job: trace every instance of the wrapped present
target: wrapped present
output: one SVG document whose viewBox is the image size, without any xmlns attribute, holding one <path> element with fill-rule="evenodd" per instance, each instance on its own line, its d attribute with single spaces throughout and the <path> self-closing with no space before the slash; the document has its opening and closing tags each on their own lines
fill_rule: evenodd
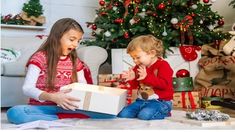
<svg viewBox="0 0 235 132">
<path fill-rule="evenodd" d="M 193 81 L 192 77 L 188 77 L 178 78 L 174 77 L 173 79 L 173 83 L 174 91 L 177 92 L 188 91 L 192 91 L 193 89 Z"/>
<path fill-rule="evenodd" d="M 68 93 L 67 94 L 73 97 L 79 98 L 81 100 L 78 102 L 76 102 L 79 107 L 79 109 L 96 112 L 109 114 L 113 115 L 117 115 L 122 109 L 126 104 L 127 90 L 123 89 L 115 89 L 110 87 L 106 87 L 102 86 L 94 85 L 79 83 L 75 83 L 71 84 L 61 87 L 61 90 L 70 89 L 72 89 L 72 91 Z"/>
<path fill-rule="evenodd" d="M 132 89 L 128 83 L 122 78 L 121 74 L 99 74 L 98 81 L 98 85 L 103 86 L 109 87 L 113 87 L 117 88 L 126 89 L 127 91 L 127 104 L 130 104 L 136 100 L 137 96 L 137 91 L 139 90 L 135 89 Z"/>
<path fill-rule="evenodd" d="M 102 86 L 113 87 L 117 87 L 121 81 L 122 81 L 121 76 L 120 74 L 99 74 L 98 79 L 98 84 Z"/>
<path fill-rule="evenodd" d="M 202 100 L 202 106 L 200 107 L 207 109 L 218 109 L 223 107 L 216 105 L 212 105 L 211 102 L 214 101 L 222 101 L 222 98 L 220 97 L 215 97 L 217 96 L 213 97 L 202 97 L 201 102 Z"/>
<path fill-rule="evenodd" d="M 183 108 L 187 108 L 191 109 L 200 108 L 201 100 L 200 102 L 201 97 L 200 93 L 195 91 L 191 91 L 193 92 L 175 92 L 173 96 L 173 107 Z"/>
</svg>

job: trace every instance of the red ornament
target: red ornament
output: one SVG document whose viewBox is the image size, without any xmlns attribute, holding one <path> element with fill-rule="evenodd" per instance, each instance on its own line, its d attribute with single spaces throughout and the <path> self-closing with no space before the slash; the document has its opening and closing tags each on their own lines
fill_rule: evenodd
<svg viewBox="0 0 235 132">
<path fill-rule="evenodd" d="M 156 17 L 157 15 L 157 13 L 153 13 L 152 16 Z"/>
<path fill-rule="evenodd" d="M 191 16 L 194 17 L 197 15 L 195 13 L 191 13 Z"/>
<path fill-rule="evenodd" d="M 105 1 L 101 0 L 99 2 L 99 3 L 102 7 L 103 6 L 105 5 Z"/>
<path fill-rule="evenodd" d="M 116 6 L 119 6 L 119 4 L 120 3 L 116 2 L 115 1 L 114 6 L 118 7 Z"/>
<path fill-rule="evenodd" d="M 222 19 L 218 21 L 218 25 L 223 26 L 224 24 L 224 19 L 223 21 Z"/>
<path fill-rule="evenodd" d="M 119 24 L 123 23 L 124 19 L 123 21 L 123 18 L 118 18 L 114 20 L 114 22 Z"/>
<path fill-rule="evenodd" d="M 97 28 L 96 24 L 92 24 L 92 28 L 91 26 L 92 30 L 96 30 Z"/>
<path fill-rule="evenodd" d="M 108 13 L 104 12 L 100 12 L 101 17 L 102 16 L 104 16 Z"/>
<path fill-rule="evenodd" d="M 176 76 L 177 78 L 190 77 L 190 72 L 188 70 L 184 69 L 181 69 L 176 72 Z"/>
<path fill-rule="evenodd" d="M 129 36 L 128 32 L 125 32 L 124 34 L 124 38 L 128 39 L 129 37 Z"/>
<path fill-rule="evenodd" d="M 203 0 L 204 3 L 209 3 L 209 0 Z"/>
<path fill-rule="evenodd" d="M 158 9 L 162 9 L 161 10 L 165 9 L 165 4 L 164 3 L 160 3 L 158 6 Z"/>
</svg>

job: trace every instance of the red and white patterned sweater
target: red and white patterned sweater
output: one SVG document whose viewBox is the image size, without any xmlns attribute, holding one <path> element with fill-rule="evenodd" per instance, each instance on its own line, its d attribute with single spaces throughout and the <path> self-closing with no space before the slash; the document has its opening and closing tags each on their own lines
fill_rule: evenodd
<svg viewBox="0 0 235 132">
<path fill-rule="evenodd" d="M 36 88 L 41 89 L 39 90 L 45 91 L 49 93 L 54 93 L 59 91 L 61 86 L 67 85 L 72 83 L 72 78 L 71 80 L 72 74 L 72 62 L 68 56 L 64 59 L 60 59 L 57 65 L 57 72 L 55 82 L 55 87 L 53 90 L 46 87 L 47 66 L 46 53 L 41 51 L 36 53 L 35 53 L 29 61 L 26 66 L 28 67 L 31 64 L 35 65 L 40 68 L 41 71 L 36 83 Z M 86 80 L 88 84 L 92 84 L 93 83 L 92 81 L 91 74 L 89 69 L 82 61 L 78 59 L 77 62 L 77 72 L 83 70 L 84 70 L 84 75 Z M 29 99 L 29 104 L 34 105 L 55 105 L 55 103 L 50 101 L 40 102 L 39 101 L 32 98 Z"/>
</svg>

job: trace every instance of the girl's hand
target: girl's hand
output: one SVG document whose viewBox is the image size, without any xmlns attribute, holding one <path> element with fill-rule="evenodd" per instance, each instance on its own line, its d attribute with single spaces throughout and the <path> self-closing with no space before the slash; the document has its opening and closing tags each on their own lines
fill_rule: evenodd
<svg viewBox="0 0 235 132">
<path fill-rule="evenodd" d="M 79 107 L 73 102 L 77 101 L 81 101 L 78 99 L 67 95 L 65 94 L 71 92 L 71 89 L 67 89 L 67 90 L 60 91 L 57 93 L 53 93 L 51 96 L 52 99 L 51 100 L 56 103 L 59 107 L 63 107 L 61 108 L 68 110 L 72 110 L 74 111 Z"/>
<path fill-rule="evenodd" d="M 133 80 L 135 77 L 135 73 L 132 68 L 131 69 L 130 67 L 128 71 L 124 71 L 122 74 L 122 76 L 125 80 L 126 81 Z"/>
<path fill-rule="evenodd" d="M 141 80 L 145 79 L 146 75 L 147 77 L 146 67 L 144 66 L 139 66 L 138 70 L 137 68 L 138 74 L 139 76 L 137 80 Z"/>
</svg>

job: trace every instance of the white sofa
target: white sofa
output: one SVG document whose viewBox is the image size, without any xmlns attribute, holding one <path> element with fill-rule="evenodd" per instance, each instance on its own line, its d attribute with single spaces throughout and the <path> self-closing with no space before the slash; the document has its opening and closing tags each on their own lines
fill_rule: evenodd
<svg viewBox="0 0 235 132">
<path fill-rule="evenodd" d="M 13 49 L 19 51 L 21 55 L 19 57 L 16 61 L 7 63 L 1 63 L 1 107 L 9 107 L 20 104 L 26 104 L 27 102 L 28 97 L 24 96 L 22 90 L 22 86 L 24 81 L 25 71 L 25 65 L 28 59 L 39 47 L 45 40 L 46 39 L 45 37 L 41 38 L 33 36 L 19 37 L 11 37 L 1 36 L 1 48 L 6 48 Z M 91 71 L 92 77 L 94 84 L 97 84 L 97 80 L 98 72 L 100 65 L 106 60 L 108 55 L 105 49 L 95 46 L 79 46 L 82 47 L 77 50 L 77 51 L 79 58 L 87 64 Z"/>
</svg>

